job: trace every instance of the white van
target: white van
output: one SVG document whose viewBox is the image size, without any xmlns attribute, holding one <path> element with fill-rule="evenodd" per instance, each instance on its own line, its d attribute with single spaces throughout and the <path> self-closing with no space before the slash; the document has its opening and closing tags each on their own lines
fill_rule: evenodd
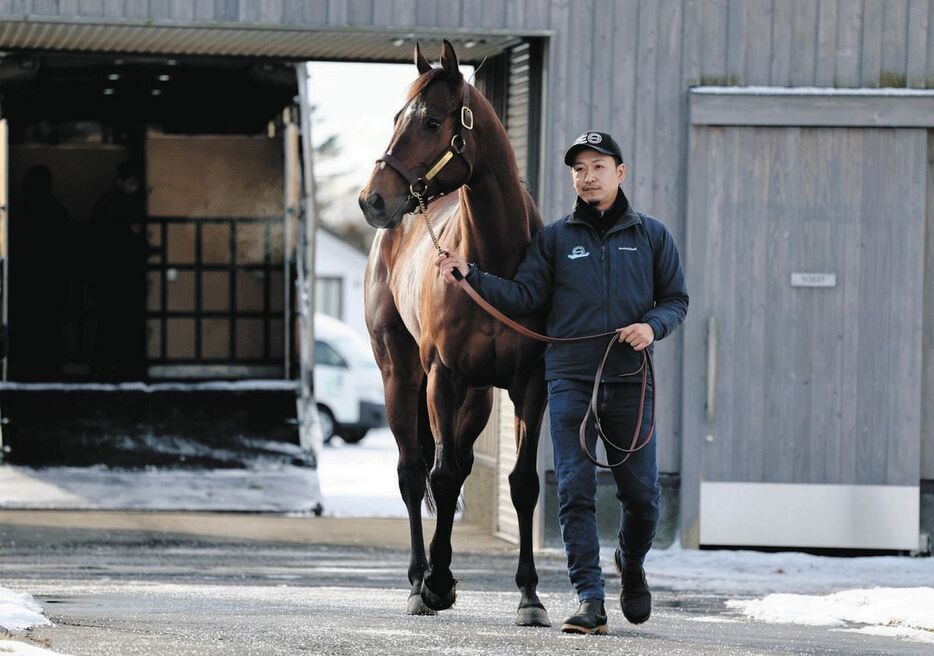
<svg viewBox="0 0 934 656">
<path fill-rule="evenodd" d="M 314 392 L 319 412 L 323 438 L 325 443 L 338 434 L 346 443 L 358 443 L 371 428 L 384 426 L 386 422 L 384 394 L 381 376 L 373 356 L 369 342 L 348 325 L 332 317 L 316 312 L 314 325 L 315 335 Z"/>
</svg>

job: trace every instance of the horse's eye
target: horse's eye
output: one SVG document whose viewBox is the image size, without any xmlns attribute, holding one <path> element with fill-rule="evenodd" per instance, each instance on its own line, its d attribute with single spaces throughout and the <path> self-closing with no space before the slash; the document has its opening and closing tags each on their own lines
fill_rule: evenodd
<svg viewBox="0 0 934 656">
<path fill-rule="evenodd" d="M 436 130 L 440 129 L 441 125 L 441 121 L 435 118 L 428 118 L 426 121 L 426 127 L 431 130 Z"/>
</svg>

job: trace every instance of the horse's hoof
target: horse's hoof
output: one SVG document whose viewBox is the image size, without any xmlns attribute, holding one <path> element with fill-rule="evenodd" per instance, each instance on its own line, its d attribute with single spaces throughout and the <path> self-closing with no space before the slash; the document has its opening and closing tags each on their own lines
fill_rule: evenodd
<svg viewBox="0 0 934 656">
<path fill-rule="evenodd" d="M 545 608 L 540 606 L 518 607 L 515 624 L 518 626 L 541 627 L 550 627 L 551 624 L 549 616 Z"/>
<path fill-rule="evenodd" d="M 440 611 L 448 609 L 454 605 L 456 598 L 456 580 L 445 594 L 441 595 L 434 593 L 428 586 L 427 581 L 423 581 L 420 591 L 420 595 L 422 600 L 428 608 L 436 611 Z"/>
<path fill-rule="evenodd" d="M 433 616 L 437 614 L 437 612 L 426 605 L 418 593 L 412 593 L 407 600 L 407 615 L 416 615 Z"/>
</svg>

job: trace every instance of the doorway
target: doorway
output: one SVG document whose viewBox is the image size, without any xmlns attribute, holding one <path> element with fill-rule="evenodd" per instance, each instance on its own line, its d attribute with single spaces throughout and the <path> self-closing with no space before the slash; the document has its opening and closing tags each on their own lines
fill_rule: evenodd
<svg viewBox="0 0 934 656">
<path fill-rule="evenodd" d="M 97 56 L 36 53 L 6 56 L 0 63 L 0 88 L 4 96 L 3 114 L 9 125 L 9 143 L 1 145 L 10 162 L 10 192 L 8 290 L 4 297 L 10 334 L 7 381 L 69 383 L 290 377 L 288 275 L 285 239 L 283 110 L 292 106 L 297 88 L 291 65 L 204 58 Z M 127 177 L 134 179 L 129 193 L 123 194 Z"/>
</svg>

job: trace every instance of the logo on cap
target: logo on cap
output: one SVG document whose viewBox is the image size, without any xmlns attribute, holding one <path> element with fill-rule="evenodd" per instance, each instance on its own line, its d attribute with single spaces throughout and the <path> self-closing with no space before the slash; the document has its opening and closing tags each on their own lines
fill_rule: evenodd
<svg viewBox="0 0 934 656">
<path fill-rule="evenodd" d="M 602 136 L 598 133 L 593 132 L 586 135 L 587 142 L 591 144 L 597 144 L 602 142 Z"/>
</svg>

